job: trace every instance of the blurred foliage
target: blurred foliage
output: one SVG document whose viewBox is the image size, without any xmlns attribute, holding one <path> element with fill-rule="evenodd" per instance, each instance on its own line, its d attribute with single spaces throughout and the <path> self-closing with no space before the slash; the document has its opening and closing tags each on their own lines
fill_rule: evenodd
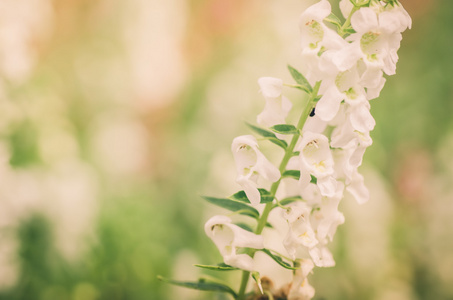
<svg viewBox="0 0 453 300">
<path fill-rule="evenodd" d="M 116 99 L 125 97 L 132 102 L 134 97 L 121 77 L 117 81 L 115 70 L 127 67 L 124 56 L 127 51 L 118 32 L 126 22 L 119 10 L 109 10 L 105 4 L 97 6 L 89 1 L 70 1 L 68 5 L 55 4 L 57 26 L 53 39 L 42 51 L 36 68 L 26 83 L 16 84 L 5 79 L 6 93 L 13 103 L 31 112 L 10 122 L 1 133 L 11 155 L 9 162 L 11 169 L 34 172 L 39 168 L 46 171 L 55 163 L 44 158 L 39 141 L 46 135 L 45 124 L 57 120 L 53 126 L 66 129 L 77 143 L 77 159 L 92 166 L 99 182 L 98 213 L 85 240 L 79 241 L 89 247 L 75 259 L 68 259 L 57 249 L 55 231 L 58 226 L 44 213 L 34 210 L 1 233 L 14 231 L 18 250 L 12 262 L 17 266 L 18 277 L 14 285 L 2 288 L 0 300 L 57 300 L 172 299 L 180 291 L 158 281 L 156 276 L 178 277 L 174 270 L 186 267 L 174 265 L 176 258 L 184 250 L 189 250 L 200 263 L 214 264 L 220 259 L 213 246 L 203 234 L 204 204 L 198 195 L 211 185 L 211 161 L 219 149 L 226 149 L 239 124 L 211 125 L 216 117 L 210 116 L 210 87 L 218 81 L 225 69 L 231 68 L 242 53 L 243 41 L 238 38 L 240 26 L 224 20 L 209 27 L 210 5 L 205 1 L 187 1 L 187 22 L 192 31 L 187 33 L 183 46 L 187 47 L 190 75 L 167 106 L 144 109 Z M 430 12 L 414 19 L 413 29 L 404 35 L 397 75 L 389 78 L 380 98 L 372 102 L 372 111 L 378 124 L 372 135 L 375 144 L 366 153 L 366 165 L 379 171 L 385 179 L 395 206 L 389 227 L 391 256 L 396 265 L 375 281 L 363 281 L 368 274 L 359 273 L 349 253 L 349 223 L 339 228 L 334 251 L 337 267 L 329 269 L 316 269 L 311 281 L 317 290 L 316 299 L 385 299 L 380 287 L 397 282 L 394 290 L 403 289 L 405 297 L 392 296 L 387 299 L 451 299 L 453 295 L 449 282 L 438 274 L 433 260 L 440 260 L 432 249 L 441 241 L 433 242 L 426 224 L 431 221 L 426 214 L 426 205 L 410 200 L 398 184 L 404 174 L 404 162 L 414 149 L 427 155 L 433 165 L 432 176 L 440 174 L 445 166 L 436 157 L 438 148 L 453 131 L 453 60 L 450 52 L 453 47 L 453 1 L 445 0 L 434 3 Z M 103 169 L 92 152 L 93 125 L 101 114 L 111 111 L 130 113 L 140 124 L 144 124 L 152 141 L 152 163 L 138 174 L 118 176 Z M 187 293 L 187 299 L 225 299 L 223 295 Z M 239 114 L 237 120 L 246 114 L 220 101 L 221 111 L 231 110 Z M 196 43 L 200 41 L 208 45 L 197 54 Z M 247 11 L 239 3 L 230 10 Z M 36 113 L 33 107 L 42 105 L 44 112 Z M 91 67 L 81 72 L 80 64 Z M 55 102 L 58 108 L 54 111 L 50 108 Z M 246 18 L 238 17 L 240 25 Z M 235 89 L 234 82 L 226 88 Z M 185 269 L 196 268 L 188 264 Z"/>
</svg>

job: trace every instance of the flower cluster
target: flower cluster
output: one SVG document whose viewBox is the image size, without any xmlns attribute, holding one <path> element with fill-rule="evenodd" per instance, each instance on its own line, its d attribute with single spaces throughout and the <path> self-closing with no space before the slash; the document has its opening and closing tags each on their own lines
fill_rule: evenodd
<svg viewBox="0 0 453 300">
<path fill-rule="evenodd" d="M 232 149 L 238 171 L 237 182 L 243 190 L 228 198 L 206 198 L 211 202 L 233 211 L 257 219 L 256 229 L 236 225 L 230 217 L 214 216 L 206 223 L 205 231 L 219 249 L 225 260 L 221 268 L 241 269 L 245 273 L 236 299 L 244 299 L 247 282 L 250 272 L 263 293 L 271 294 L 278 299 L 312 299 L 315 290 L 307 283 L 307 276 L 314 267 L 330 267 L 336 264 L 327 246 L 333 238 L 338 226 L 345 221 L 343 214 L 337 208 L 347 191 L 358 203 L 365 203 L 369 196 L 363 177 L 358 171 L 366 148 L 372 144 L 370 133 L 376 124 L 370 112 L 370 100 L 378 97 L 386 79 L 384 75 L 395 75 L 397 55 L 403 31 L 411 27 L 411 19 L 398 1 L 356 0 L 340 0 L 340 9 L 346 21 L 342 21 L 332 13 L 329 1 L 322 0 L 307 9 L 301 16 L 300 27 L 302 38 L 301 64 L 302 73 L 289 66 L 290 71 L 297 84 L 292 86 L 308 93 L 308 100 L 297 125 L 287 124 L 286 118 L 293 105 L 283 94 L 285 85 L 281 79 L 268 77 L 260 78 L 258 82 L 266 102 L 263 112 L 259 114 L 257 121 L 262 127 L 250 125 L 253 131 L 282 148 L 285 153 L 278 167 L 271 163 L 260 150 L 257 139 L 250 135 L 239 136 L 233 140 Z M 258 250 L 266 253 L 284 268 L 293 270 L 293 282 L 277 291 L 263 290 L 254 255 Z M 266 241 L 262 233 L 269 230 L 277 230 L 269 217 L 271 210 L 280 211 L 279 218 L 286 226 L 280 241 Z M 272 183 L 270 189 L 258 188 L 263 182 Z M 279 248 L 286 250 L 286 254 L 276 253 Z"/>
</svg>

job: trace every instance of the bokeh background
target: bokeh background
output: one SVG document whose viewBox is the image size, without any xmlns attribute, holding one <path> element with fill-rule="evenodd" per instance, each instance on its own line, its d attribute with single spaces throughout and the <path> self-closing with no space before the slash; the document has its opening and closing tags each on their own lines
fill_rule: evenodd
<svg viewBox="0 0 453 300">
<path fill-rule="evenodd" d="M 243 121 L 253 122 L 264 105 L 256 80 L 262 76 L 274 76 L 292 82 L 286 68 L 288 63 L 296 67 L 300 64 L 298 16 L 312 1 L 230 0 L 0 0 L 0 300 L 107 300 L 226 299 L 218 295 L 172 287 L 157 280 L 156 276 L 194 280 L 202 273 L 193 263 L 215 264 L 222 259 L 212 243 L 204 234 L 203 225 L 208 217 L 220 211 L 201 200 L 200 195 L 226 196 L 236 191 L 234 164 L 229 150 L 231 141 L 237 135 L 249 133 Z M 345 198 L 341 205 L 347 221 L 339 229 L 332 247 L 337 263 L 336 268 L 316 269 L 310 280 L 317 292 L 315 299 L 369 299 L 378 300 L 453 299 L 453 0 L 401 0 L 413 19 L 413 28 L 404 34 L 396 76 L 390 77 L 379 99 L 372 101 L 372 112 L 378 124 L 372 134 L 375 143 L 368 149 L 361 171 L 371 192 L 371 202 L 361 206 Z M 296 104 L 303 96 L 296 91 L 287 90 L 288 97 Z"/>
</svg>

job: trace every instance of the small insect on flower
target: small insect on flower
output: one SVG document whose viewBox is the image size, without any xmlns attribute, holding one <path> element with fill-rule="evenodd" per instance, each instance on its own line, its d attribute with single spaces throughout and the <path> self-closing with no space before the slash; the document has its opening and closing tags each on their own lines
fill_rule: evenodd
<svg viewBox="0 0 453 300">
<path fill-rule="evenodd" d="M 313 108 L 309 115 L 311 117 L 315 116 L 315 107 L 313 107 Z"/>
</svg>

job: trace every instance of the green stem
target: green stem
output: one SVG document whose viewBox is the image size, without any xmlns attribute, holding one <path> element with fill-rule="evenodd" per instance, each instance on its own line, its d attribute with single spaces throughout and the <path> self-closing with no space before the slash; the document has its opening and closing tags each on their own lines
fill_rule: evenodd
<svg viewBox="0 0 453 300">
<path fill-rule="evenodd" d="M 302 113 L 296 127 L 301 131 L 305 124 L 311 112 L 316 105 L 315 101 L 318 96 L 318 92 L 320 87 L 321 81 L 318 81 L 315 85 L 308 101 L 303 112 Z M 279 167 L 279 170 L 281 174 L 285 171 L 288 163 L 293 154 L 294 149 L 300 136 L 301 135 L 293 135 L 292 139 L 289 145 L 286 149 L 284 157 L 283 157 Z M 267 222 L 269 214 L 273 207 L 273 203 L 269 201 L 266 205 L 261 216 L 258 221 L 257 227 L 255 231 L 257 235 L 261 234 Z M 242 276 L 240 288 L 238 294 L 237 300 L 243 300 L 245 296 L 245 292 L 249 278 L 251 272 L 243 271 Z M 272 184 L 270 191 L 271 195 L 275 196 L 281 181 L 281 177 L 280 179 Z M 256 251 L 255 249 L 249 249 L 248 254 L 253 257 Z"/>
<path fill-rule="evenodd" d="M 354 6 L 351 11 L 348 17 L 345 22 L 339 30 L 339 33 L 343 38 L 346 33 L 344 31 L 351 23 L 351 19 L 353 14 L 360 8 L 356 6 Z"/>
</svg>

